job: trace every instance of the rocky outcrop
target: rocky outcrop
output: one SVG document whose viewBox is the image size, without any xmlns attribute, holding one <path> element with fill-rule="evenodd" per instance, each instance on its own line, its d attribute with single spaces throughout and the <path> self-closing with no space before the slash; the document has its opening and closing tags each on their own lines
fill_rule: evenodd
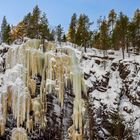
<svg viewBox="0 0 140 140">
<path fill-rule="evenodd" d="M 89 140 L 95 139 L 106 140 L 139 140 L 140 136 L 140 125 L 138 124 L 140 120 L 140 111 L 139 113 L 140 106 L 139 102 L 140 102 L 139 90 L 140 82 L 140 63 L 135 60 L 131 59 L 121 60 L 117 59 L 112 61 L 107 60 L 106 65 L 107 66 L 104 71 L 102 63 L 103 59 L 98 60 L 98 64 L 96 59 L 91 58 L 85 60 L 82 65 L 89 65 L 88 70 L 86 67 L 85 73 L 89 76 L 85 80 L 87 81 L 89 96 L 88 95 L 89 109 L 89 116 L 92 116 L 91 122 L 92 126 L 89 131 L 93 130 L 92 131 L 92 135 Z"/>
</svg>

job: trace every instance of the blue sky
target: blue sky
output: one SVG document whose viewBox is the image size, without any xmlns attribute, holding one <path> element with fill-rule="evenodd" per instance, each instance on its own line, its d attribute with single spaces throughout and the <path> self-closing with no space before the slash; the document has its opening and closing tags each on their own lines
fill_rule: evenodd
<svg viewBox="0 0 140 140">
<path fill-rule="evenodd" d="M 35 5 L 38 4 L 41 10 L 45 12 L 46 12 L 49 22 L 52 26 L 60 24 L 64 27 L 65 31 L 67 29 L 72 15 L 75 11 L 79 16 L 80 13 L 84 13 L 88 15 L 90 17 L 91 21 L 95 21 L 101 16 L 107 16 L 108 12 L 112 9 L 115 9 L 116 13 L 122 11 L 131 17 L 132 16 L 135 9 L 138 8 L 140 9 L 140 0 L 0 0 L 0 23 L 4 15 L 6 16 L 9 23 L 14 25 L 20 21 L 23 17 L 25 15 L 32 10 Z"/>
</svg>

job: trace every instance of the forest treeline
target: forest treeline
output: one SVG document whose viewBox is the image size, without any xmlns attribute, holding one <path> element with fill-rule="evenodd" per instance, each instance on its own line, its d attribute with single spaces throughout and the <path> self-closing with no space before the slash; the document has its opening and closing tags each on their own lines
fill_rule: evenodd
<svg viewBox="0 0 140 140">
<path fill-rule="evenodd" d="M 79 17 L 75 12 L 72 16 L 70 22 L 69 27 L 67 32 L 64 32 L 63 28 L 60 24 L 54 28 L 50 28 L 50 26 L 47 18 L 46 13 L 42 13 L 42 12 L 37 5 L 33 8 L 33 11 L 28 13 L 16 26 L 11 26 L 7 21 L 6 17 L 4 15 L 1 27 L 1 41 L 9 44 L 13 42 L 13 41 L 17 39 L 21 39 L 25 37 L 34 38 L 38 38 L 43 40 L 46 39 L 50 41 L 66 42 L 67 41 L 85 47 L 85 52 L 87 47 L 93 47 L 98 48 L 104 50 L 113 49 L 117 50 L 121 48 L 123 53 L 124 53 L 125 48 L 128 52 L 130 47 L 134 48 L 135 53 L 139 53 L 140 51 L 140 10 L 138 9 L 137 8 L 135 12 L 134 10 L 134 16 L 130 18 L 122 12 L 118 13 L 117 14 L 113 8 L 109 13 L 107 17 L 100 17 L 97 21 L 97 26 L 96 30 L 92 30 L 92 25 L 96 23 L 92 21 L 91 22 L 87 15 L 83 14 L 82 13 Z"/>
</svg>

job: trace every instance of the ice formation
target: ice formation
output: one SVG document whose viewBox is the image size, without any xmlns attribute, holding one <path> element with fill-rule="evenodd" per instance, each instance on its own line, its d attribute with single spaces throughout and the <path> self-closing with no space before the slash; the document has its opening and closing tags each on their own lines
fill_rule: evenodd
<svg viewBox="0 0 140 140">
<path fill-rule="evenodd" d="M 81 94 L 85 92 L 85 88 L 83 82 L 83 76 L 75 50 L 70 47 L 58 47 L 54 44 L 49 42 L 45 43 L 45 46 L 40 45 L 40 40 L 32 39 L 34 40 L 29 40 L 25 43 L 21 45 L 14 45 L 9 48 L 6 58 L 6 72 L 3 78 L 3 84 L 1 88 L 0 101 L 0 134 L 3 135 L 6 121 L 7 108 L 11 108 L 14 118 L 16 121 L 16 128 L 13 128 L 11 140 L 24 140 L 28 139 L 26 133 L 32 131 L 34 126 L 39 123 L 39 128 L 45 127 L 46 123 L 45 113 L 47 109 L 46 103 L 47 99 L 46 98 L 46 94 L 50 94 L 52 93 L 56 95 L 59 100 L 61 107 L 63 107 L 64 101 L 65 88 L 70 88 L 70 84 L 72 84 L 71 93 L 75 94 L 73 113 L 72 117 L 73 121 L 73 125 L 69 129 L 69 135 L 72 140 L 82 140 L 82 134 L 83 136 L 82 128 L 83 126 L 82 121 L 82 117 L 84 106 L 84 101 Z M 41 78 L 39 93 L 35 91 L 38 90 L 36 77 L 40 76 Z M 33 113 L 31 116 L 31 111 Z M 22 126 L 25 124 L 25 127 Z"/>
<path fill-rule="evenodd" d="M 140 140 L 140 112 L 139 114 L 140 107 L 140 56 L 138 55 L 131 54 L 132 56 L 123 60 L 120 57 L 120 51 L 108 50 L 108 58 L 103 58 L 101 50 L 90 48 L 87 49 L 87 53 L 83 53 L 81 47 L 78 49 L 74 49 L 71 44 L 57 44 L 50 42 L 46 42 L 43 46 L 40 40 L 35 39 L 31 40 L 30 39 L 20 45 L 16 45 L 8 46 L 8 52 L 0 55 L 2 55 L 0 62 L 0 71 L 5 72 L 0 74 L 0 139 L 9 139 L 13 140 L 42 139 L 59 139 L 61 140 L 66 139 L 71 140 L 104 139 L 129 139 Z M 5 69 L 5 65 L 1 67 L 4 61 L 6 61 L 6 71 L 2 71 Z M 106 69 L 104 69 L 104 63 L 106 63 Z"/>
<path fill-rule="evenodd" d="M 27 134 L 25 129 L 23 128 L 14 128 L 12 132 L 12 135 L 11 140 L 28 140 Z"/>
</svg>

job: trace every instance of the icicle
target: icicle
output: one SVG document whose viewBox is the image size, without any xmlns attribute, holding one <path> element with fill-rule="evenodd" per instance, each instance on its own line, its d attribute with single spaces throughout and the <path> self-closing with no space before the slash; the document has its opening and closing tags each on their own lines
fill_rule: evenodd
<svg viewBox="0 0 140 140">
<path fill-rule="evenodd" d="M 36 62 L 37 60 L 37 73 L 41 76 L 42 76 L 44 64 L 44 54 L 42 52 L 38 51 L 37 52 L 37 57 L 36 55 L 37 59 Z"/>
<path fill-rule="evenodd" d="M 17 127 L 19 128 L 14 128 L 12 131 L 12 133 L 11 140 L 28 140 L 27 134 L 25 129 L 23 128 L 21 128 Z"/>
<path fill-rule="evenodd" d="M 2 96 L 4 96 L 0 94 L 0 135 L 3 135 L 5 131 L 6 118 L 5 114 L 6 116 L 5 112 L 6 114 L 5 110 L 6 111 L 5 107 L 6 108 L 6 106 L 4 106 L 3 102 L 2 104 L 3 99 Z M 5 101 L 4 100 L 4 102 L 5 102 Z"/>
<path fill-rule="evenodd" d="M 35 121 L 35 123 L 40 124 L 41 123 L 42 111 L 42 105 L 39 98 L 34 98 L 36 99 L 32 99 L 32 109 L 34 113 Z"/>
<path fill-rule="evenodd" d="M 6 118 L 7 114 L 7 94 L 8 93 L 4 92 L 2 93 L 1 94 L 1 100 L 2 110 L 2 114 L 3 118 L 7 119 Z"/>
<path fill-rule="evenodd" d="M 83 110 L 82 110 L 84 106 L 84 105 L 81 94 L 82 94 L 83 88 L 82 77 L 82 73 L 78 63 L 78 60 L 74 51 L 75 50 L 73 50 L 69 48 L 63 48 L 62 51 L 63 52 L 67 53 L 70 57 L 71 55 L 70 64 L 70 76 L 71 82 L 73 86 L 73 92 L 75 95 L 74 103 L 73 114 L 72 119 L 73 117 L 73 124 L 69 129 L 69 136 L 71 140 L 82 140 L 83 135 L 82 128 L 83 124 L 82 123 L 83 118 L 82 116 Z"/>
<path fill-rule="evenodd" d="M 26 127 L 28 131 L 28 132 L 33 131 L 33 118 L 31 117 L 28 121 L 27 119 Z"/>
<path fill-rule="evenodd" d="M 30 51 L 28 50 L 26 50 L 26 66 L 27 70 L 26 75 L 26 83 L 25 83 L 27 87 L 29 87 L 30 73 Z"/>
<path fill-rule="evenodd" d="M 29 115 L 28 117 L 30 110 L 30 95 L 28 89 L 24 87 L 24 85 L 22 81 L 20 80 L 22 79 L 18 79 L 17 78 L 16 83 L 13 87 L 12 94 L 12 101 L 13 99 L 12 108 L 13 114 L 15 119 L 17 119 L 17 127 L 19 127 L 21 123 L 22 125 L 26 118 L 27 118 L 28 121 L 29 119 Z M 27 117 L 26 115 L 27 113 Z"/>
<path fill-rule="evenodd" d="M 4 134 L 5 130 L 6 119 L 4 117 L 0 116 L 0 135 L 2 136 Z"/>
<path fill-rule="evenodd" d="M 28 88 L 25 89 L 26 95 L 25 97 L 26 101 L 25 107 L 27 116 L 26 128 L 28 129 L 28 132 L 33 131 L 33 120 L 29 115 L 31 108 L 30 109 L 31 103 L 31 98 L 29 93 Z M 28 98 L 27 99 L 27 97 L 28 97 Z"/>
<path fill-rule="evenodd" d="M 8 98 L 7 96 L 8 100 L 8 107 L 11 107 L 12 103 L 12 86 L 8 86 L 7 89 L 7 94 Z"/>
<path fill-rule="evenodd" d="M 64 98 L 64 80 L 63 76 L 64 72 L 63 71 L 63 67 L 60 67 L 60 75 L 59 88 L 60 86 L 59 95 L 59 99 L 61 103 L 61 106 L 63 106 Z"/>
<path fill-rule="evenodd" d="M 29 40 L 24 44 L 19 46 L 11 47 L 8 52 L 6 59 L 6 67 L 11 68 L 15 72 L 11 72 L 5 79 L 5 83 L 9 80 L 8 84 L 5 84 L 7 88 L 8 106 L 12 105 L 13 116 L 17 121 L 17 127 L 20 127 L 26 119 L 27 120 L 26 124 L 26 128 L 27 128 L 29 132 L 33 130 L 33 124 L 39 123 L 39 127 L 43 127 L 45 118 L 44 113 L 46 110 L 46 93 L 52 93 L 57 95 L 58 99 L 62 107 L 64 100 L 65 87 L 69 87 L 70 83 L 72 83 L 73 94 L 75 95 L 73 113 L 73 123 L 70 134 L 71 140 L 82 140 L 82 134 L 83 136 L 82 128 L 83 124 L 82 123 L 83 115 L 82 117 L 84 104 L 82 98 L 82 94 L 80 94 L 84 91 L 84 84 L 82 80 L 83 76 L 76 55 L 75 51 L 71 48 L 67 47 L 57 48 L 57 51 L 55 51 L 56 48 L 54 44 L 49 42 L 45 42 L 45 48 L 46 52 L 45 54 L 41 51 L 40 46 L 40 40 L 32 39 L 34 40 Z M 15 128 L 12 133 L 12 140 L 16 139 L 17 140 L 21 140 L 24 136 L 24 140 L 26 140 L 27 135 L 25 130 L 21 128 Z M 41 76 L 42 80 L 41 82 L 40 93 L 37 98 L 31 99 L 30 94 L 35 96 L 36 86 L 36 81 L 31 78 L 38 75 Z M 3 110 L 6 118 L 7 107 Z M 30 116 L 30 111 L 34 111 L 33 116 Z M 1 104 L 6 106 L 7 103 L 3 103 Z M 15 67 L 15 63 L 17 66 Z M 17 65 L 21 64 L 21 66 Z M 31 91 L 31 93 L 28 92 Z"/>
<path fill-rule="evenodd" d="M 32 75 L 31 76 L 37 75 L 37 67 L 36 56 L 34 51 L 32 51 L 30 55 L 30 59 L 31 69 L 31 73 Z"/>
<path fill-rule="evenodd" d="M 51 50 L 55 50 L 56 48 L 54 44 L 55 43 L 47 42 L 45 45 L 46 50 L 47 52 Z"/>
<path fill-rule="evenodd" d="M 34 79 L 30 79 L 30 83 L 29 86 L 31 90 L 31 94 L 35 96 L 36 86 L 36 81 Z"/>
<path fill-rule="evenodd" d="M 48 76 L 51 82 L 52 78 L 52 63 L 53 59 L 50 59 L 50 63 L 49 76 Z M 52 91 L 52 84 L 50 84 L 49 91 L 50 94 Z"/>
</svg>

